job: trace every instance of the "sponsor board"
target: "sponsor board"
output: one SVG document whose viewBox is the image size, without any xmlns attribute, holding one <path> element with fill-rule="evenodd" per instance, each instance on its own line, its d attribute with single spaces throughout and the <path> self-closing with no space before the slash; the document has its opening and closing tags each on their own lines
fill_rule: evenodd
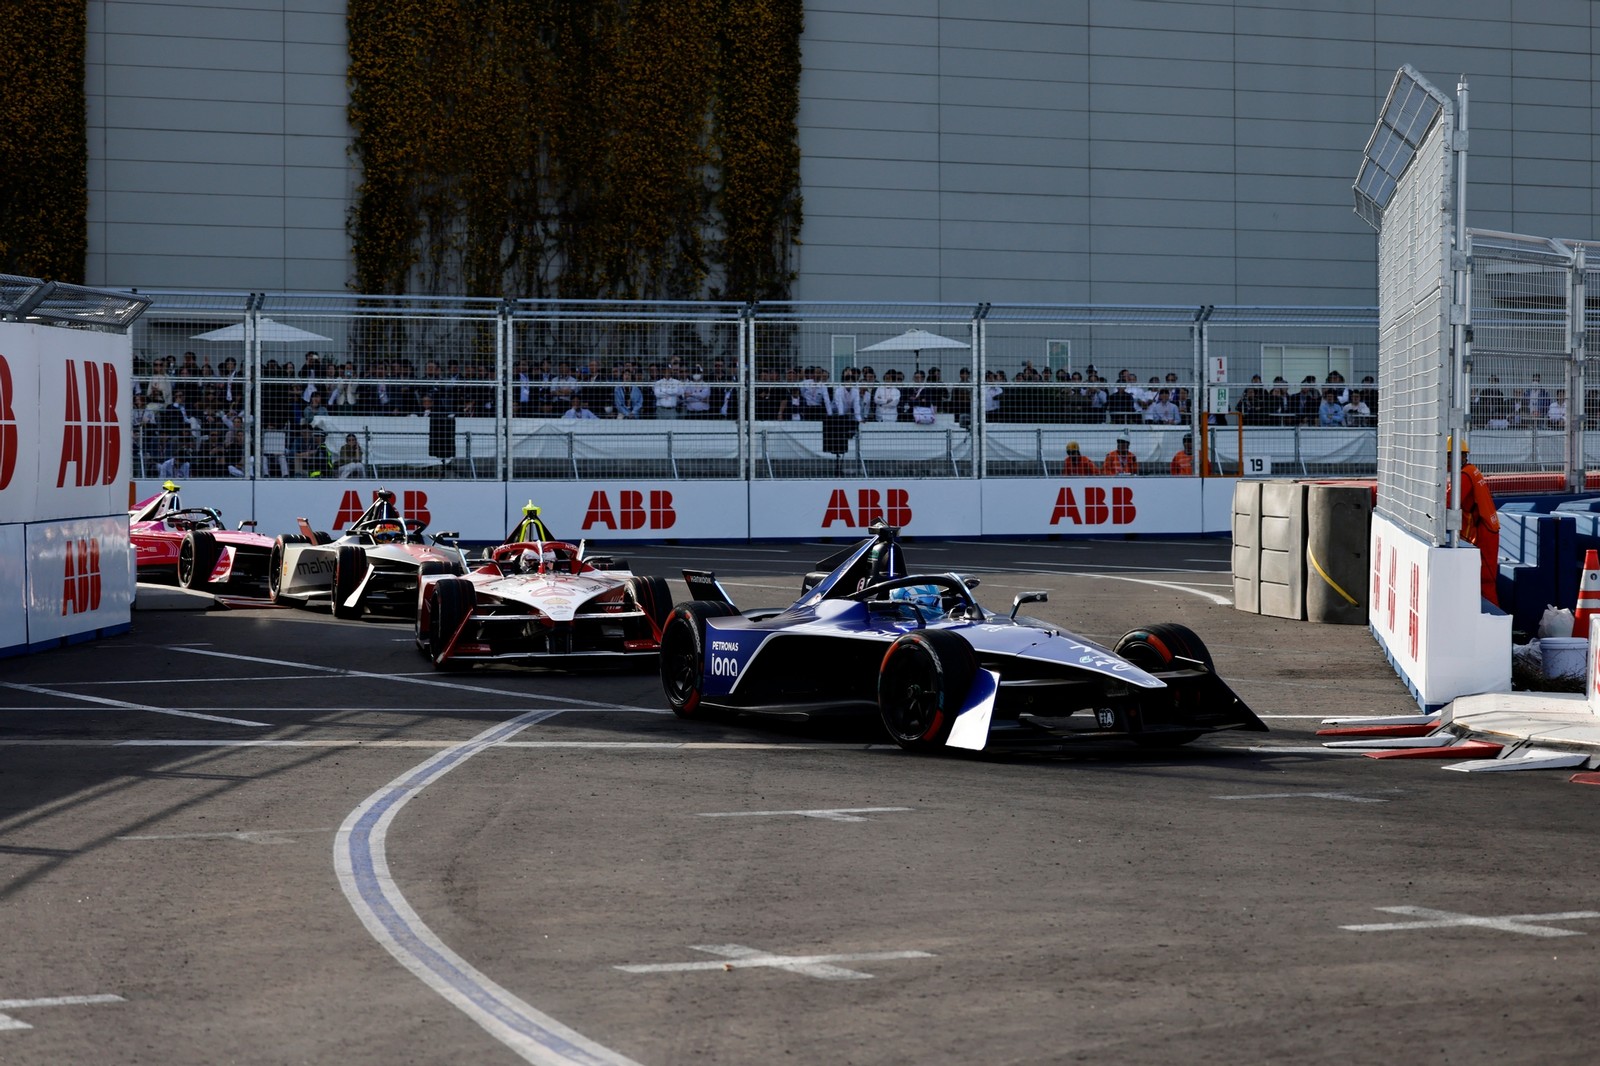
<svg viewBox="0 0 1600 1066">
<path fill-rule="evenodd" d="M 414 480 L 233 479 L 193 480 L 183 485 L 185 503 L 220 508 L 230 529 L 242 518 L 256 518 L 258 533 L 294 533 L 302 515 L 317 529 L 337 535 L 366 507 L 378 487 L 390 488 L 403 515 L 426 522 L 430 531 L 457 530 L 466 541 L 498 541 L 520 520 L 523 504 L 531 500 L 556 536 L 573 541 L 741 540 L 751 538 L 859 537 L 880 518 L 914 536 L 1003 536 L 1227 533 L 1231 528 L 1234 479 L 1142 478 L 833 481 L 477 482 Z M 139 481 L 134 498 L 142 499 L 160 490 L 158 480 Z"/>
<path fill-rule="evenodd" d="M 122 507 L 131 465 L 126 428 L 130 417 L 130 342 L 127 336 L 20 324 L 0 324 L 0 522 L 28 522 L 107 514 Z"/>
<path fill-rule="evenodd" d="M 1479 592 L 1479 554 L 1473 546 L 1435 548 L 1380 515 L 1373 515 L 1369 546 L 1370 572 L 1369 625 L 1386 654 L 1425 710 L 1436 708 L 1461 695 L 1508 690 L 1510 685 L 1511 616 L 1497 612 L 1485 613 Z"/>
<path fill-rule="evenodd" d="M 7 604 L 26 604 L 27 564 L 25 527 L 19 524 L 0 526 L 0 595 Z M 9 609 L 0 612 L 0 653 L 13 653 L 27 646 L 28 613 L 26 609 L 21 610 Z"/>
<path fill-rule="evenodd" d="M 66 638 L 127 628 L 131 620 L 132 584 L 129 562 L 130 543 L 127 519 L 121 515 L 30 524 L 25 529 L 27 569 L 27 644 L 35 648 Z"/>
<path fill-rule="evenodd" d="M 908 479 L 860 482 L 823 480 L 751 482 L 750 487 L 750 535 L 755 538 L 805 538 L 821 536 L 854 539 L 864 536 L 872 523 L 880 520 L 903 529 L 908 535 L 937 536 L 976 535 L 982 507 L 980 483 L 972 480 Z"/>
<path fill-rule="evenodd" d="M 1187 534 L 1228 531 L 1230 524 L 1233 481 L 1180 477 L 1101 477 L 1065 479 L 989 479 L 982 482 L 982 533 L 986 535 L 1030 535 Z M 1202 504 L 1208 490 L 1229 500 L 1227 515 L 1210 515 Z M 1216 529 L 1206 527 L 1208 522 L 1216 522 Z"/>
</svg>

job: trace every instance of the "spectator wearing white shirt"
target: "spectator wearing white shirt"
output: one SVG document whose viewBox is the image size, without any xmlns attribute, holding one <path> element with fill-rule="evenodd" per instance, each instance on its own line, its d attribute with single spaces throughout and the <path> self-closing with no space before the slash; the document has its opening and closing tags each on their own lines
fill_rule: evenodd
<svg viewBox="0 0 1600 1066">
<path fill-rule="evenodd" d="M 1157 393 L 1156 398 L 1145 407 L 1143 417 L 1145 423 L 1158 424 L 1176 424 L 1180 421 L 1181 413 L 1177 405 L 1173 403 L 1169 390 L 1162 388 Z"/>
<path fill-rule="evenodd" d="M 593 411 L 589 409 L 581 393 L 574 393 L 569 399 L 569 408 L 560 416 L 564 419 L 597 419 L 598 417 Z"/>
<path fill-rule="evenodd" d="M 670 364 L 652 386 L 655 402 L 655 418 L 660 419 L 675 419 L 680 417 L 680 406 L 684 389 L 683 382 L 677 376 L 676 368 Z"/>
<path fill-rule="evenodd" d="M 690 381 L 684 385 L 682 396 L 682 406 L 686 417 L 699 418 L 710 417 L 711 389 L 704 379 L 704 367 L 696 366 L 692 370 Z"/>
<path fill-rule="evenodd" d="M 841 383 L 833 388 L 827 400 L 826 413 L 832 415 L 847 415 L 859 422 L 862 418 L 860 390 L 857 386 L 858 372 L 854 367 L 846 367 L 841 373 Z"/>
<path fill-rule="evenodd" d="M 1565 429 L 1568 417 L 1566 394 L 1566 390 L 1558 389 L 1554 397 L 1546 407 L 1546 421 L 1551 429 Z"/>
<path fill-rule="evenodd" d="M 876 420 L 880 422 L 894 422 L 898 420 L 901 391 L 895 383 L 901 377 L 897 370 L 888 370 L 885 374 L 885 383 L 877 388 L 872 396 L 876 414 Z"/>
</svg>

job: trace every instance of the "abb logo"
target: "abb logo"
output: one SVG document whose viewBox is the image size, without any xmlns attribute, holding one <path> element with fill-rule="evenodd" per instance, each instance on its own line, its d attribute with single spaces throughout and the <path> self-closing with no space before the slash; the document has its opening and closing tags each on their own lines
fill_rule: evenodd
<svg viewBox="0 0 1600 1066">
<path fill-rule="evenodd" d="M 1420 613 L 1420 566 L 1412 562 L 1410 569 L 1410 594 L 1408 616 L 1408 647 L 1410 656 L 1414 660 L 1418 659 L 1421 626 Z"/>
<path fill-rule="evenodd" d="M 1125 525 L 1133 522 L 1137 514 L 1132 487 L 1115 485 L 1109 488 L 1098 486 L 1090 486 L 1083 489 L 1081 506 L 1072 488 L 1060 487 L 1049 521 L 1049 525 L 1059 525 L 1064 521 L 1074 525 Z"/>
<path fill-rule="evenodd" d="M 880 519 L 892 526 L 903 528 L 911 522 L 913 515 L 909 502 L 909 490 L 895 488 L 884 490 L 864 488 L 856 490 L 856 498 L 853 506 L 847 489 L 833 489 L 821 523 L 822 528 L 828 528 L 836 521 L 848 527 L 866 527 Z"/>
<path fill-rule="evenodd" d="M 432 520 L 426 492 L 416 490 L 405 490 L 400 497 L 400 510 L 403 516 L 426 524 Z M 359 519 L 366 509 L 357 490 L 346 490 L 343 494 L 332 528 L 339 531 L 349 523 Z"/>
<path fill-rule="evenodd" d="M 115 365 L 108 363 L 67 360 L 64 364 L 65 408 L 57 488 L 68 486 L 68 466 L 74 467 L 73 486 L 80 487 L 111 484 L 119 475 L 121 430 L 117 412 L 118 379 Z"/>
<path fill-rule="evenodd" d="M 592 493 L 581 528 L 586 531 L 596 526 L 604 526 L 613 530 L 631 531 L 646 528 L 660 530 L 669 529 L 675 524 L 676 518 L 671 491 L 651 490 L 648 495 L 638 490 L 623 490 L 618 493 L 618 506 L 614 509 L 606 492 L 598 490 Z"/>
<path fill-rule="evenodd" d="M 100 567 L 100 545 L 97 537 L 66 542 L 62 598 L 62 614 L 86 613 L 98 609 L 102 595 L 102 577 Z"/>
<path fill-rule="evenodd" d="M 19 432 L 14 412 L 14 388 L 10 367 L 4 357 L 0 357 L 0 491 L 8 487 L 14 475 L 17 459 Z"/>
</svg>

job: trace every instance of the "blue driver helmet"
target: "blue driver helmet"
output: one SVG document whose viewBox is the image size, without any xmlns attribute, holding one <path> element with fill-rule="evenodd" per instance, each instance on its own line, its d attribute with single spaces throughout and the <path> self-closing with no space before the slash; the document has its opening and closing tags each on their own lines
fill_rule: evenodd
<svg viewBox="0 0 1600 1066">
<path fill-rule="evenodd" d="M 937 612 L 941 605 L 941 588 L 936 584 L 921 584 L 898 587 L 890 591 L 890 600 L 919 608 L 924 611 Z"/>
</svg>

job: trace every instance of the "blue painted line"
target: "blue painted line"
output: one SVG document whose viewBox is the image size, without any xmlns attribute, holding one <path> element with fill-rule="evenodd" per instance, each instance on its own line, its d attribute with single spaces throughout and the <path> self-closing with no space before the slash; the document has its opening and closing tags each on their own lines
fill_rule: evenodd
<svg viewBox="0 0 1600 1066">
<path fill-rule="evenodd" d="M 375 795 L 347 834 L 346 853 L 355 890 L 371 916 L 397 948 L 464 999 L 508 1029 L 569 1062 L 583 1066 L 615 1066 L 632 1061 L 597 1046 L 578 1044 L 501 997 L 460 961 L 438 950 L 397 907 L 395 900 L 384 888 L 386 874 L 380 874 L 373 840 L 382 841 L 381 823 L 429 784 L 473 756 L 520 732 L 525 727 L 558 712 L 544 710 L 526 713 L 427 761 L 398 783 Z"/>
</svg>

